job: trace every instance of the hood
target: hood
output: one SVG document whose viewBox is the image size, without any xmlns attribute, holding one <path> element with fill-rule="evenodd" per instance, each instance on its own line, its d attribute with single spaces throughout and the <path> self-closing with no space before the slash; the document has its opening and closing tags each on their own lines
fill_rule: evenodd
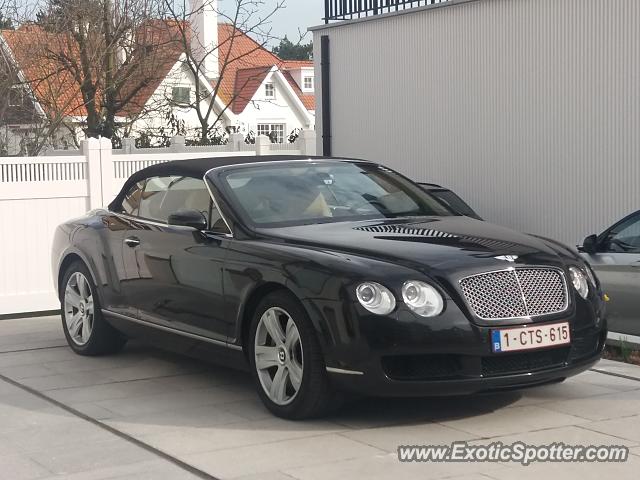
<svg viewBox="0 0 640 480">
<path fill-rule="evenodd" d="M 568 258 L 563 251 L 544 239 L 517 232 L 507 228 L 461 216 L 430 217 L 318 224 L 259 230 L 259 234 L 289 243 L 355 254 L 401 264 L 427 273 L 503 269 L 511 266 L 544 265 L 562 267 Z"/>
</svg>

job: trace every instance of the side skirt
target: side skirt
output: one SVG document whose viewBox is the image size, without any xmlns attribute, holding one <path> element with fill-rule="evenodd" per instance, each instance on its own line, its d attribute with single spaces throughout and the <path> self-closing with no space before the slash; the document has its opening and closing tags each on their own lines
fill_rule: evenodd
<svg viewBox="0 0 640 480">
<path fill-rule="evenodd" d="M 158 325 L 153 323 L 103 309 L 102 312 L 107 320 L 118 330 L 127 336 L 158 348 L 197 359 L 211 364 L 220 365 L 242 371 L 250 371 L 248 362 L 241 346 L 231 344 L 172 328 Z"/>
<path fill-rule="evenodd" d="M 102 309 L 102 313 L 107 316 L 139 324 L 149 328 L 153 328 L 199 341 L 235 350 L 242 351 L 242 347 L 237 345 L 229 344 L 225 342 L 213 339 L 199 335 L 168 327 L 124 315 L 104 309 Z"/>
</svg>

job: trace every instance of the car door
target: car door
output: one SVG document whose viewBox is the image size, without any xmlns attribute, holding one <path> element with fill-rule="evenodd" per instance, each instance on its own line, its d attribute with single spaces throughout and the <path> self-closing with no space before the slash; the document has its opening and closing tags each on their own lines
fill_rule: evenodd
<svg viewBox="0 0 640 480">
<path fill-rule="evenodd" d="M 608 305 L 609 319 L 609 327 L 611 331 L 632 335 L 640 335 L 640 214 L 636 214 L 625 219 L 603 234 L 598 241 L 597 253 L 586 256 L 596 272 L 602 284 L 604 292 L 611 298 Z"/>
<path fill-rule="evenodd" d="M 223 264 L 230 238 L 202 179 L 187 177 L 171 176 L 148 178 L 145 184 L 136 221 L 132 221 L 125 235 L 123 249 L 127 271 L 132 272 L 128 282 L 128 297 L 138 310 L 138 316 L 140 320 L 177 330 L 221 341 L 225 341 L 230 332 L 230 322 L 223 314 L 225 305 L 223 279 Z M 180 210 L 198 210 L 207 218 L 210 229 L 204 233 L 188 227 L 168 225 L 168 216 Z"/>
</svg>

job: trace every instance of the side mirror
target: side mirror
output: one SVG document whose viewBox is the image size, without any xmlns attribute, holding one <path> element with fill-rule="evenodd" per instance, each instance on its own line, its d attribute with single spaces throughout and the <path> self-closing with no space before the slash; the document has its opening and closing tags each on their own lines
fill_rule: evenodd
<svg viewBox="0 0 640 480">
<path fill-rule="evenodd" d="M 597 253 L 598 237 L 595 235 L 591 235 L 587 237 L 586 237 L 580 250 L 584 252 L 592 255 Z"/>
<path fill-rule="evenodd" d="M 168 216 L 168 224 L 174 226 L 190 227 L 200 231 L 207 229 L 207 221 L 202 212 L 195 210 L 181 210 Z"/>
</svg>

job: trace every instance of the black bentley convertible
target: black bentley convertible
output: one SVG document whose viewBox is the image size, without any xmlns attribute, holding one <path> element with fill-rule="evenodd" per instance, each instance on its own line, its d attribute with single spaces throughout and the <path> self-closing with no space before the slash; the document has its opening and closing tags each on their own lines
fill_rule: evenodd
<svg viewBox="0 0 640 480">
<path fill-rule="evenodd" d="M 176 161 L 152 166 L 134 174 L 106 210 L 96 210 L 57 228 L 52 260 L 62 308 L 64 332 L 71 348 L 82 356 L 116 352 L 132 337 L 158 342 L 177 351 L 214 358 L 251 368 L 261 399 L 274 414 L 289 418 L 304 418 L 325 413 L 344 390 L 375 396 L 448 395 L 521 388 L 556 382 L 583 371 L 600 358 L 606 335 L 605 311 L 599 284 L 588 264 L 575 251 L 553 241 L 523 234 L 457 214 L 405 177 L 379 164 L 349 159 L 285 157 L 235 158 Z"/>
</svg>

